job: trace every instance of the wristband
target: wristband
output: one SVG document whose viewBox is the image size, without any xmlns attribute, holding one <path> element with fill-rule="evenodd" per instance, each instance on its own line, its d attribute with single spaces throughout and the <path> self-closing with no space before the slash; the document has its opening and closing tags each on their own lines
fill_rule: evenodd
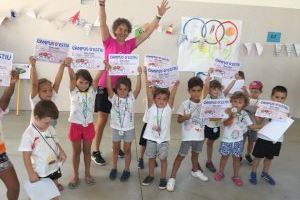
<svg viewBox="0 0 300 200">
<path fill-rule="evenodd" d="M 156 17 L 159 21 L 160 19 L 163 17 L 157 14 Z"/>
<path fill-rule="evenodd" d="M 99 6 L 105 7 L 105 4 L 103 3 L 99 3 Z"/>
</svg>

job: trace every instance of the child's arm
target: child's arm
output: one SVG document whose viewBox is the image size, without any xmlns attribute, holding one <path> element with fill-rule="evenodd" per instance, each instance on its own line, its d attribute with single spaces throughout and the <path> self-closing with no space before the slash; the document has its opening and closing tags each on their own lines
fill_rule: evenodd
<svg viewBox="0 0 300 200">
<path fill-rule="evenodd" d="M 69 85 L 70 91 L 73 91 L 75 89 L 76 85 L 76 76 L 73 69 L 70 67 L 68 67 L 68 69 L 70 80 L 70 87 Z"/>
<path fill-rule="evenodd" d="M 100 29 L 100 35 L 102 39 L 102 41 L 104 41 L 110 36 L 109 29 L 106 22 L 106 15 L 105 4 L 105 0 L 98 0 L 100 8 L 99 9 L 99 13 Z"/>
<path fill-rule="evenodd" d="M 31 98 L 34 98 L 38 93 L 38 79 L 36 67 L 36 59 L 32 56 L 29 57 L 29 62 L 31 65 L 30 77 L 31 83 Z"/>
<path fill-rule="evenodd" d="M 146 92 L 147 98 L 148 108 L 150 108 L 153 104 L 154 101 L 153 96 L 153 88 L 151 88 L 148 80 L 147 71 L 146 67 L 144 67 L 145 80 Z"/>
<path fill-rule="evenodd" d="M 231 111 L 232 108 L 227 108 L 225 112 L 229 115 L 229 118 L 225 119 L 223 122 L 224 126 L 228 126 L 232 125 L 233 122 L 236 114 Z"/>
<path fill-rule="evenodd" d="M 98 87 L 98 83 L 101 76 L 103 72 L 103 70 L 98 70 L 100 71 L 97 71 L 95 76 L 93 80 L 93 84 L 92 85 L 95 91 L 96 91 Z"/>
<path fill-rule="evenodd" d="M 209 68 L 207 77 L 206 78 L 204 82 L 203 90 L 202 95 L 203 100 L 208 94 L 209 92 L 210 83 L 211 79 L 211 76 L 210 76 L 213 70 L 212 68 Z"/>
<path fill-rule="evenodd" d="M 179 83 L 178 79 L 175 84 L 172 88 L 170 92 L 170 97 L 168 103 L 171 108 L 173 108 L 173 106 L 175 98 L 176 93 Z"/>
<path fill-rule="evenodd" d="M 60 86 L 64 71 L 64 67 L 70 67 L 72 60 L 71 58 L 65 58 L 65 60 L 61 63 L 57 72 L 56 75 L 53 85 L 53 89 L 57 94 Z"/>
<path fill-rule="evenodd" d="M 237 80 L 232 80 L 224 90 L 223 92 L 225 97 L 227 96 L 234 85 L 236 81 Z"/>
<path fill-rule="evenodd" d="M 2 93 L 2 97 L 0 99 L 0 107 L 4 112 L 8 106 L 12 95 L 13 95 L 15 87 L 15 84 L 19 77 L 16 71 L 12 71 L 11 73 L 11 77 L 10 86 L 5 89 L 3 95 Z"/>
<path fill-rule="evenodd" d="M 185 121 L 190 119 L 191 117 L 191 113 L 186 114 L 182 115 L 178 114 L 177 118 L 177 122 L 179 123 L 183 123 Z"/>
<path fill-rule="evenodd" d="M 57 147 L 58 145 L 59 151 L 59 157 L 61 162 L 64 163 L 67 157 L 66 154 L 62 148 L 59 143 L 56 143 Z"/>
<path fill-rule="evenodd" d="M 161 5 L 159 6 L 157 6 L 158 14 L 149 25 L 147 29 L 138 37 L 136 39 L 136 46 L 140 45 L 143 42 L 149 37 L 158 25 L 161 18 L 166 12 L 170 7 L 168 5 L 168 1 L 166 0 L 162 0 Z"/>
<path fill-rule="evenodd" d="M 139 74 L 137 75 L 136 86 L 135 90 L 133 91 L 133 95 L 135 99 L 136 99 L 140 92 L 141 88 L 141 78 L 142 68 L 140 67 L 138 67 L 138 70 Z"/>
<path fill-rule="evenodd" d="M 33 169 L 33 167 L 31 161 L 31 156 L 32 152 L 30 151 L 25 151 L 24 150 L 23 155 L 24 164 L 28 174 L 30 182 L 34 182 L 39 181 L 39 179 L 38 175 Z"/>
<path fill-rule="evenodd" d="M 107 92 L 109 97 L 111 98 L 113 97 L 114 93 L 111 82 L 111 78 L 109 74 L 108 75 L 107 73 L 106 82 L 106 86 Z M 106 68 L 108 74 L 109 72 L 110 66 L 109 64 L 106 64 Z"/>
</svg>

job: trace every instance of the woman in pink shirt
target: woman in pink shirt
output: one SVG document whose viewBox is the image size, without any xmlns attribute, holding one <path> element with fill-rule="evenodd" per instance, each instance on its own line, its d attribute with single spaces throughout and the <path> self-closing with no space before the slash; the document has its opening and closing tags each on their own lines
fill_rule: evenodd
<svg viewBox="0 0 300 200">
<path fill-rule="evenodd" d="M 162 0 L 160 6 L 157 6 L 157 13 L 153 20 L 149 25 L 145 31 L 139 36 L 131 39 L 126 40 L 128 36 L 132 30 L 132 25 L 127 19 L 123 18 L 119 18 L 114 21 L 112 28 L 113 33 L 114 37 L 112 37 L 107 26 L 106 21 L 105 0 L 99 0 L 99 4 L 100 8 L 99 12 L 100 24 L 100 32 L 105 50 L 105 60 L 108 61 L 108 54 L 130 54 L 133 50 L 147 39 L 152 33 L 158 25 L 160 20 L 165 13 L 169 9 L 167 0 Z M 100 144 L 105 126 L 111 109 L 111 104 L 108 100 L 108 96 L 106 88 L 106 82 L 107 72 L 103 70 L 98 85 L 98 90 L 95 102 L 95 112 L 97 112 L 98 117 L 96 122 L 95 127 L 96 136 L 94 140 L 94 145 L 92 155 L 92 159 L 96 164 L 101 165 L 105 165 L 105 160 L 103 159 L 99 150 L 100 148 Z M 115 87 L 116 81 L 120 76 L 111 76 L 112 87 Z M 126 144 L 123 149 L 126 151 Z"/>
</svg>

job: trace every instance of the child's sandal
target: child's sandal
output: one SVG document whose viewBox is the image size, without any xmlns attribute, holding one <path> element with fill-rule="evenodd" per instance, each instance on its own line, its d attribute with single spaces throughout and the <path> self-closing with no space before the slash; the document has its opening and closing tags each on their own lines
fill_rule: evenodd
<svg viewBox="0 0 300 200">
<path fill-rule="evenodd" d="M 94 178 L 90 177 L 86 177 L 85 180 L 86 184 L 91 186 L 95 184 L 96 182 Z"/>
<path fill-rule="evenodd" d="M 80 184 L 79 180 L 74 182 L 69 182 L 68 184 L 68 188 L 72 190 L 78 188 L 79 184 Z"/>
</svg>

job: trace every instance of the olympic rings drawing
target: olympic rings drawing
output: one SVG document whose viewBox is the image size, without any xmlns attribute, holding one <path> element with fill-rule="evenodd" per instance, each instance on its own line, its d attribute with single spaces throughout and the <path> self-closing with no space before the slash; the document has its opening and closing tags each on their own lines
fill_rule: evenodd
<svg viewBox="0 0 300 200">
<path fill-rule="evenodd" d="M 197 18 L 194 17 L 186 21 L 183 27 L 183 40 L 186 40 L 192 43 L 195 43 L 204 42 L 208 44 L 213 45 L 220 44 L 223 39 L 225 38 L 229 38 L 225 36 L 231 35 L 230 36 L 234 35 L 233 39 L 226 43 L 226 46 L 229 46 L 233 44 L 237 39 L 239 35 L 239 31 L 237 26 L 234 22 L 230 21 L 226 21 L 222 22 L 218 20 L 213 19 L 205 22 L 203 19 Z M 197 28 L 199 27 L 199 36 L 195 38 L 189 38 L 188 34 L 188 30 L 189 26 L 193 27 L 193 25 Z M 213 39 L 208 37 L 208 35 L 214 35 Z M 231 26 L 227 29 L 224 27 L 229 24 Z M 210 28 L 209 24 L 212 24 Z M 210 30 L 208 32 L 209 26 Z M 195 26 L 196 23 L 198 26 Z M 218 24 L 213 24 L 216 23 Z"/>
</svg>

